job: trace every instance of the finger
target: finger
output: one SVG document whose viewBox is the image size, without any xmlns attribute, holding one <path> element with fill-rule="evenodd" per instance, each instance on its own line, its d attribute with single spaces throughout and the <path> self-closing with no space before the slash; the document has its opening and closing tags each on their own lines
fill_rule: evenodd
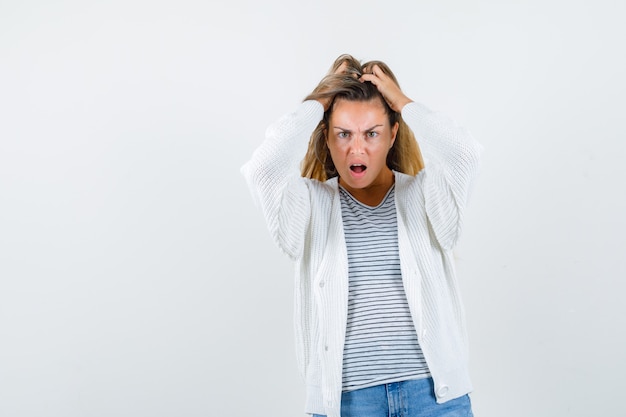
<svg viewBox="0 0 626 417">
<path fill-rule="evenodd" d="M 371 73 L 380 78 L 384 80 L 388 79 L 389 77 L 384 71 L 381 67 L 376 64 L 376 65 L 373 66 L 371 70 Z"/>
<path fill-rule="evenodd" d="M 369 73 L 365 74 L 363 74 L 360 79 L 360 81 L 368 81 L 377 86 L 380 81 L 380 77 L 379 79 L 376 75 Z"/>
<path fill-rule="evenodd" d="M 378 84 L 375 81 L 385 81 L 387 77 L 388 78 L 382 69 L 377 65 L 372 65 L 374 66 L 369 66 L 364 68 L 363 71 L 363 76 L 367 75 L 369 77 L 368 78 L 364 80 L 370 81 L 376 85 Z"/>
<path fill-rule="evenodd" d="M 335 74 L 339 74 L 344 73 L 348 65 L 347 61 L 343 61 L 340 65 L 335 72 Z"/>
<path fill-rule="evenodd" d="M 363 67 L 363 74 L 374 74 L 375 72 L 376 65 L 372 66 L 370 65 L 366 65 L 368 66 Z"/>
</svg>

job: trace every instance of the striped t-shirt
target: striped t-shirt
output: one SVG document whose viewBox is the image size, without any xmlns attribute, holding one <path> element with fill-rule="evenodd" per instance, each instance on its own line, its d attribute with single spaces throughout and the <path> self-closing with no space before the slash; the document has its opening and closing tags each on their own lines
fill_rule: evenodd
<svg viewBox="0 0 626 417">
<path fill-rule="evenodd" d="M 398 248 L 397 223 L 393 185 L 382 202 L 376 207 L 367 206 L 358 201 L 341 186 L 340 191 L 343 223 L 349 261 L 349 283 L 348 316 L 343 361 L 343 390 L 348 391 L 391 382 L 429 377 L 429 371 L 418 341 L 403 286 Z"/>
</svg>

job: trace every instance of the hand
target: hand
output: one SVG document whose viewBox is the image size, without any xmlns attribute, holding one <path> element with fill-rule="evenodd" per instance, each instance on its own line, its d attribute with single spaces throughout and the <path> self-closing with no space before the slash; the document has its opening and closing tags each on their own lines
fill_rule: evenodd
<svg viewBox="0 0 626 417">
<path fill-rule="evenodd" d="M 366 67 L 363 74 L 360 79 L 361 82 L 369 81 L 376 86 L 378 90 L 383 96 L 390 107 L 396 112 L 400 112 L 405 105 L 413 101 L 405 95 L 391 77 L 384 73 L 378 65 L 374 65 L 371 67 Z"/>
<path fill-rule="evenodd" d="M 330 75 L 349 74 L 347 70 L 349 66 L 347 61 L 343 61 L 334 71 L 335 72 L 331 71 Z M 323 95 L 324 94 L 323 89 L 321 90 L 315 91 L 323 96 L 316 99 L 323 105 L 325 111 L 327 111 L 330 106 L 332 97 L 324 97 Z M 358 78 L 358 74 L 351 74 L 356 78 Z M 329 86 L 323 83 L 321 83 L 327 87 Z"/>
</svg>

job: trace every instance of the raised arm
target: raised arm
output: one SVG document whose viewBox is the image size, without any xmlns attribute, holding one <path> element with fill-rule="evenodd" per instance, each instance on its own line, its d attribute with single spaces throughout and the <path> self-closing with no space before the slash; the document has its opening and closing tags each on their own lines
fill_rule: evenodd
<svg viewBox="0 0 626 417">
<path fill-rule="evenodd" d="M 302 254 L 306 229 L 310 214 L 310 206 L 308 189 L 306 181 L 300 174 L 299 164 L 306 152 L 309 139 L 311 134 L 323 116 L 323 106 L 319 101 L 310 100 L 303 103 L 293 112 L 286 115 L 267 128 L 265 141 L 256 149 L 251 158 L 241 169 L 250 189 L 254 200 L 261 208 L 273 239 L 284 252 L 293 259 L 299 258 Z"/>
<path fill-rule="evenodd" d="M 468 131 L 441 113 L 434 112 L 421 104 L 412 102 L 406 105 L 402 112 L 403 118 L 414 132 L 424 158 L 425 166 L 422 175 L 425 204 L 428 217 L 440 245 L 445 249 L 452 249 L 458 241 L 463 222 L 464 211 L 475 179 L 479 171 L 480 156 L 482 147 L 471 135 Z"/>
<path fill-rule="evenodd" d="M 415 102 L 406 96 L 395 82 L 375 64 L 370 68 L 366 68 L 361 80 L 371 82 L 376 86 L 392 109 L 401 113 L 404 120 L 414 133 L 425 161 L 425 168 L 421 173 L 427 214 L 439 243 L 444 249 L 452 249 L 458 240 L 463 220 L 463 213 L 475 178 L 478 173 L 482 147 L 471 135 L 468 131 L 443 114 L 432 111 L 425 106 Z"/>
</svg>

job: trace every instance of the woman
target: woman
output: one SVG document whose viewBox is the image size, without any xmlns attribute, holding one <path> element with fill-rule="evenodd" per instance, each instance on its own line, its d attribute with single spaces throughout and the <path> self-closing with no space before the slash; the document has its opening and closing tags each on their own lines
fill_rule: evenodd
<svg viewBox="0 0 626 417">
<path fill-rule="evenodd" d="M 463 128 L 404 95 L 390 69 L 382 62 L 361 63 L 347 54 L 338 57 L 328 74 L 298 108 L 268 128 L 266 139 L 242 169 L 254 198 L 261 207 L 271 233 L 278 246 L 296 262 L 295 326 L 298 361 L 307 386 L 306 413 L 333 417 L 416 416 L 471 416 L 465 321 L 454 271 L 452 250 L 459 237 L 464 209 L 478 166 L 480 146 Z"/>
</svg>

